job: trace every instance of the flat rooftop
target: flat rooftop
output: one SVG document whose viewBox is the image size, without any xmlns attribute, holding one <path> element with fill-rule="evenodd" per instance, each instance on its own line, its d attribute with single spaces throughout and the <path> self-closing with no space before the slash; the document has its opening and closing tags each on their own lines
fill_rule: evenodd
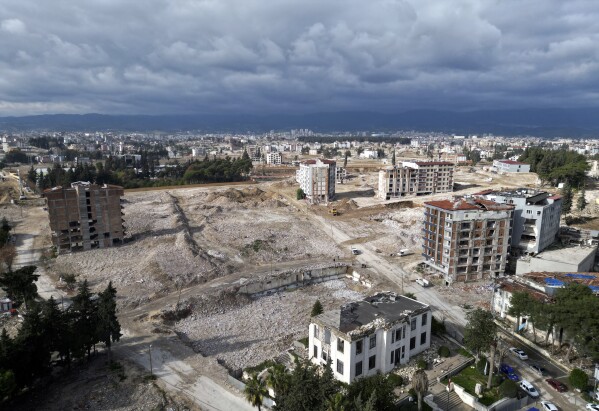
<svg viewBox="0 0 599 411">
<path fill-rule="evenodd" d="M 577 264 L 596 252 L 597 247 L 593 246 L 594 247 L 586 246 L 582 247 L 577 245 L 573 245 L 551 250 L 546 250 L 531 258 L 536 258 L 548 261 L 553 261 L 562 263 Z"/>
<path fill-rule="evenodd" d="M 599 273 L 593 272 L 560 273 L 551 272 L 533 272 L 522 275 L 523 277 L 536 283 L 543 286 L 560 287 L 570 283 L 576 283 L 588 286 L 594 293 L 599 293 Z"/>
<path fill-rule="evenodd" d="M 336 310 L 327 311 L 315 318 L 328 326 L 348 335 L 357 330 L 360 331 L 363 327 L 370 328 L 380 328 L 406 318 L 413 313 L 428 309 L 428 305 L 395 293 L 387 292 L 389 293 L 380 293 L 366 298 L 362 301 L 349 303 Z"/>
</svg>

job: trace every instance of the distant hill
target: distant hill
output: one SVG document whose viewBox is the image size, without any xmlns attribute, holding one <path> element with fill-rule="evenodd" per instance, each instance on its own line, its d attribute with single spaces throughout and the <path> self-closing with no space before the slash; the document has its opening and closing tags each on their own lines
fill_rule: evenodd
<svg viewBox="0 0 599 411">
<path fill-rule="evenodd" d="M 344 131 L 388 131 L 397 130 L 440 131 L 459 134 L 473 134 L 490 133 L 506 135 L 532 135 L 544 137 L 568 136 L 573 137 L 599 137 L 599 109 L 543 109 L 497 110 L 462 112 L 423 110 L 406 111 L 394 114 L 370 112 L 337 112 L 327 113 L 267 115 L 159 115 L 155 116 L 143 115 L 62 114 L 16 117 L 0 117 L 0 131 L 46 130 L 51 131 L 110 131 L 169 132 L 195 130 L 210 132 L 263 132 L 271 130 L 286 130 L 294 128 L 309 128 L 317 132 Z"/>
</svg>

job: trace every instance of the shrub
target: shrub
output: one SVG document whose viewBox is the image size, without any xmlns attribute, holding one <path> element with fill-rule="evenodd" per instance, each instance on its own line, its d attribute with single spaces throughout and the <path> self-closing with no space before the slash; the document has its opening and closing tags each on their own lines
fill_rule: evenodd
<svg viewBox="0 0 599 411">
<path fill-rule="evenodd" d="M 588 386 L 588 381 L 589 377 L 584 371 L 578 368 L 574 368 L 570 373 L 569 377 L 569 381 L 574 388 L 581 390 L 585 390 Z"/>
<path fill-rule="evenodd" d="M 517 384 L 514 381 L 507 379 L 504 382 L 499 385 L 498 390 L 499 394 L 502 398 L 505 397 L 513 398 L 516 397 L 518 388 Z"/>
<path fill-rule="evenodd" d="M 387 378 L 392 385 L 393 387 L 397 387 L 403 385 L 403 377 L 399 375 L 393 373 L 389 373 Z"/>
<path fill-rule="evenodd" d="M 296 191 L 296 198 L 297 200 L 301 200 L 305 198 L 305 194 L 303 190 L 300 188 L 299 187 Z"/>
<path fill-rule="evenodd" d="M 439 321 L 433 316 L 432 319 L 431 326 L 431 330 L 433 334 L 440 336 L 446 333 L 446 327 L 444 323 Z"/>
<path fill-rule="evenodd" d="M 451 353 L 450 349 L 446 346 L 440 346 L 438 350 L 438 355 L 441 357 L 447 358 L 448 357 L 452 354 Z"/>
<path fill-rule="evenodd" d="M 426 360 L 422 359 L 419 359 L 417 362 L 417 368 L 420 369 L 426 370 L 428 368 L 428 364 Z"/>
</svg>

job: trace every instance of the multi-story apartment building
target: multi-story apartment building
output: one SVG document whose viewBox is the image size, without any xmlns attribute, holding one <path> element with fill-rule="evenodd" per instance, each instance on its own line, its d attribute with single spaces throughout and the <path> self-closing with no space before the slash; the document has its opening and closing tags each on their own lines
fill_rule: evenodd
<svg viewBox="0 0 599 411">
<path fill-rule="evenodd" d="M 444 275 L 446 283 L 471 281 L 502 276 L 505 270 L 506 258 L 509 251 L 513 205 L 498 204 L 489 200 L 474 198 L 454 201 L 445 200 L 425 202 L 425 210 L 423 234 L 423 255 L 426 264 Z"/>
<path fill-rule="evenodd" d="M 526 173 L 530 172 L 530 164 L 520 162 L 512 160 L 493 160 L 493 167 L 495 167 L 499 173 Z"/>
<path fill-rule="evenodd" d="M 85 182 L 77 182 L 72 184 L 70 188 L 56 187 L 43 191 L 47 201 L 53 243 L 59 253 L 67 251 L 85 250 L 108 247 L 122 243 L 125 233 L 123 224 L 121 200 L 124 192 L 122 187 L 110 185 L 99 186 Z"/>
<path fill-rule="evenodd" d="M 266 154 L 266 163 L 270 165 L 281 165 L 282 163 L 282 157 L 281 153 L 277 152 L 270 152 Z"/>
<path fill-rule="evenodd" d="M 453 192 L 453 184 L 454 164 L 449 162 L 435 161 L 424 162 L 420 161 L 407 161 L 395 166 L 387 167 L 379 171 L 378 197 L 384 200 L 410 195 L 418 195 L 436 193 Z"/>
<path fill-rule="evenodd" d="M 557 236 L 559 229 L 562 201 L 560 196 L 537 190 L 525 188 L 521 188 L 511 191 L 496 191 L 488 190 L 474 195 L 499 203 L 514 205 L 513 222 L 511 239 L 512 250 L 518 250 L 523 253 L 539 253 L 553 243 Z"/>
<path fill-rule="evenodd" d="M 323 202 L 327 203 L 334 198 L 335 194 L 336 164 L 335 160 L 317 159 L 306 160 L 300 163 L 300 167 L 296 174 L 296 179 L 304 193 L 306 198 L 310 203 L 315 204 Z"/>
<path fill-rule="evenodd" d="M 379 372 L 387 373 L 400 364 L 405 364 L 415 355 L 430 347 L 432 314 L 428 305 L 394 293 L 379 293 L 362 301 L 349 303 L 336 310 L 329 311 L 312 318 L 309 328 L 309 357 L 312 362 L 324 366 L 330 358 L 334 377 L 345 383 L 351 383 L 355 378 L 373 375 Z"/>
</svg>

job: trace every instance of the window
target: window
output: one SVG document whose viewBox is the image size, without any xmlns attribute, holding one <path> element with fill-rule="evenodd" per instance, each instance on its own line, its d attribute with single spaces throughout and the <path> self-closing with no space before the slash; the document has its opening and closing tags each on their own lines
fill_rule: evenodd
<svg viewBox="0 0 599 411">
<path fill-rule="evenodd" d="M 338 373 L 343 375 L 344 371 L 344 365 L 342 361 L 338 359 L 337 360 L 337 371 Z"/>
<path fill-rule="evenodd" d="M 340 338 L 337 338 L 337 350 L 341 353 L 345 352 L 344 351 L 344 340 Z"/>
<path fill-rule="evenodd" d="M 422 326 L 426 326 L 427 325 L 427 321 L 428 315 L 426 312 L 422 317 L 422 320 L 421 324 Z"/>
<path fill-rule="evenodd" d="M 374 369 L 376 365 L 376 355 L 374 355 L 369 357 L 369 370 Z"/>
<path fill-rule="evenodd" d="M 390 363 L 393 364 L 394 364 L 394 354 L 395 354 L 394 350 L 391 350 Z"/>
<path fill-rule="evenodd" d="M 328 359 L 327 352 L 323 350 L 321 352 L 321 358 L 326 362 Z"/>
<path fill-rule="evenodd" d="M 416 318 L 413 318 L 411 321 L 411 329 L 412 331 L 416 329 Z"/>
<path fill-rule="evenodd" d="M 364 341 L 360 340 L 356 342 L 356 355 L 361 354 L 362 352 L 363 346 L 363 342 Z"/>
<path fill-rule="evenodd" d="M 371 336 L 370 335 L 370 339 L 369 348 L 372 349 L 376 347 L 376 334 L 375 334 Z"/>
<path fill-rule="evenodd" d="M 315 324 L 314 327 L 314 338 L 319 339 L 319 329 L 318 325 Z"/>
<path fill-rule="evenodd" d="M 391 343 L 394 343 L 395 341 L 395 332 L 392 331 L 391 334 Z"/>
<path fill-rule="evenodd" d="M 410 350 L 414 349 L 416 344 L 416 337 L 411 337 L 410 342 Z"/>
<path fill-rule="evenodd" d="M 356 363 L 355 368 L 355 376 L 358 376 L 362 374 L 362 361 L 360 361 Z"/>
<path fill-rule="evenodd" d="M 424 332 L 421 335 L 420 344 L 422 345 L 426 344 L 427 334 L 428 333 Z"/>
<path fill-rule="evenodd" d="M 315 344 L 313 347 L 313 356 L 314 358 L 318 358 L 318 348 Z"/>
<path fill-rule="evenodd" d="M 406 327 L 404 327 L 406 326 L 402 327 L 402 338 L 403 340 L 406 336 L 405 334 L 406 330 Z"/>
</svg>

